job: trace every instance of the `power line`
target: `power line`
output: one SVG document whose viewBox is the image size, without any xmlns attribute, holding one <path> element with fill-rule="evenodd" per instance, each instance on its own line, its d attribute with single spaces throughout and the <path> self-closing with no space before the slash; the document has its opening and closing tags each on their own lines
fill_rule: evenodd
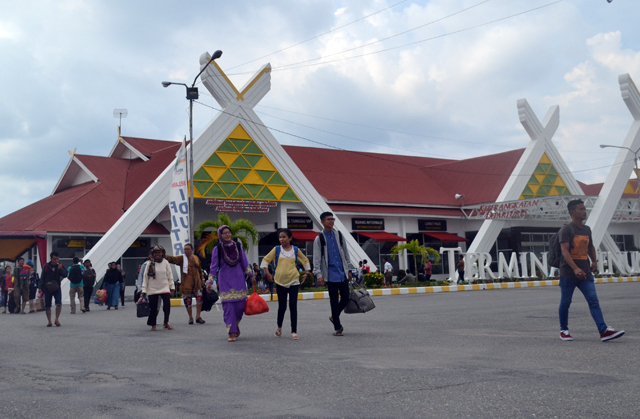
<svg viewBox="0 0 640 419">
<path fill-rule="evenodd" d="M 397 46 L 384 49 L 377 51 L 362 54 L 350 57 L 346 57 L 319 63 L 311 63 L 305 64 L 310 60 L 308 60 L 279 67 L 273 67 L 271 71 L 282 71 L 322 65 L 378 54 L 430 41 L 465 32 L 515 17 L 535 11 L 563 2 L 565 0 L 556 0 L 556 1 L 497 19 L 492 20 L 487 22 L 450 32 L 417 41 L 415 41 Z M 229 75 L 253 74 L 250 72 L 241 72 L 239 73 L 229 73 Z"/>
<path fill-rule="evenodd" d="M 398 5 L 407 1 L 408 0 L 402 0 L 392 5 L 360 18 L 346 24 L 330 30 L 305 40 L 286 47 L 271 53 L 235 66 L 230 68 L 229 70 L 251 63 L 276 54 L 284 51 L 294 47 L 318 38 L 341 29 L 368 18 L 384 11 L 392 8 Z"/>
<path fill-rule="evenodd" d="M 437 19 L 416 27 L 395 34 L 387 37 L 339 52 L 308 60 L 297 63 L 285 65 L 280 67 L 281 68 L 319 60 L 329 57 L 338 55 L 359 49 L 391 39 L 411 32 L 425 27 L 462 13 L 479 6 L 490 1 L 491 0 L 485 0 L 473 5 L 455 12 L 446 16 Z"/>
<path fill-rule="evenodd" d="M 350 150 L 345 149 L 305 137 L 275 128 L 266 125 L 246 118 L 240 115 L 233 114 L 204 103 L 199 101 L 193 101 L 201 105 L 242 120 L 246 122 L 266 128 L 272 131 L 278 132 L 286 135 L 336 150 L 362 155 L 370 158 L 397 164 L 397 160 L 390 159 L 383 156 L 372 153 Z M 438 165 L 421 165 L 407 162 L 403 162 L 404 165 L 424 169 L 438 170 L 452 173 L 471 174 L 475 174 L 489 176 L 520 176 L 529 177 L 532 175 L 513 175 L 513 173 L 497 173 L 477 172 L 449 169 L 443 166 L 460 163 L 465 160 L 458 160 L 451 162 L 444 162 Z M 558 175 L 578 173 L 612 167 L 632 160 L 625 160 L 624 162 L 592 168 L 567 172 L 558 172 Z"/>
</svg>

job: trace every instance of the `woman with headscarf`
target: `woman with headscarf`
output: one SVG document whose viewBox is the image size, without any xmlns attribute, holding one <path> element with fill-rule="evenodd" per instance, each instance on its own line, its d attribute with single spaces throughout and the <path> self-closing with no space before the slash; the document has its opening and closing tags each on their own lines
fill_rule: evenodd
<svg viewBox="0 0 640 419">
<path fill-rule="evenodd" d="M 164 328 L 170 330 L 174 328 L 169 324 L 170 306 L 170 295 L 174 293 L 175 287 L 173 280 L 172 271 L 169 263 L 165 258 L 166 254 L 165 249 L 161 246 L 155 246 L 152 250 L 153 257 L 149 263 L 144 273 L 142 288 L 142 296 L 149 295 L 149 302 L 150 312 L 147 323 L 151 327 L 151 331 L 156 331 L 156 324 L 158 312 L 158 302 L 161 297 L 163 302 L 164 322 Z"/>
<path fill-rule="evenodd" d="M 223 225 L 218 230 L 219 243 L 214 249 L 211 262 L 210 275 L 218 277 L 218 287 L 220 299 L 223 307 L 224 319 L 229 336 L 228 341 L 233 343 L 240 334 L 238 325 L 243 315 L 247 297 L 245 275 L 251 276 L 252 284 L 255 285 L 255 279 L 251 268 L 248 263 L 246 255 L 240 242 L 232 240 L 232 234 L 229 226 Z M 211 288 L 212 282 L 208 281 L 208 288 Z"/>
</svg>

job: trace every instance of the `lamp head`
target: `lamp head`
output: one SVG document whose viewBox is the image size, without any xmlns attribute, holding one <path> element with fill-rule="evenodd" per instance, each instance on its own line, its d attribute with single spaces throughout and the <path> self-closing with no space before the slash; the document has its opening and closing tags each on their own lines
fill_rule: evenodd
<svg viewBox="0 0 640 419">
<path fill-rule="evenodd" d="M 602 144 L 598 146 L 603 149 L 607 147 L 606 145 Z"/>
<path fill-rule="evenodd" d="M 213 54 L 211 58 L 212 61 L 217 59 L 221 57 L 222 53 L 222 51 L 220 50 L 216 50 Z"/>
<path fill-rule="evenodd" d="M 172 83 L 167 81 L 163 81 L 162 84 L 162 86 L 166 88 L 172 84 Z"/>
<path fill-rule="evenodd" d="M 454 196 L 456 200 L 459 200 L 465 196 L 461 194 L 455 194 L 455 196 Z"/>
</svg>

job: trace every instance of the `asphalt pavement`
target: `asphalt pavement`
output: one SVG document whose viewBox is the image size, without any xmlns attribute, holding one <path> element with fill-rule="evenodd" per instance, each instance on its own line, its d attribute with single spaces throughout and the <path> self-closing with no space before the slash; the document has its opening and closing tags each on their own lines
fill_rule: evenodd
<svg viewBox="0 0 640 419">
<path fill-rule="evenodd" d="M 573 343 L 559 340 L 558 309 L 560 288 L 556 287 L 374 297 L 377 308 L 366 314 L 343 315 L 344 337 L 333 337 L 328 300 L 298 300 L 300 341 L 291 341 L 288 312 L 280 339 L 275 337 L 277 302 L 270 302 L 270 313 L 244 318 L 240 325 L 242 333 L 235 343 L 228 343 L 221 309 L 204 313 L 205 325 L 188 325 L 184 307 L 171 307 L 171 323 L 176 329 L 150 332 L 145 320 L 136 318 L 134 303 L 115 311 L 92 305 L 91 313 L 71 315 L 68 305 L 63 307 L 60 327 L 47 328 L 45 314 L 0 315 L 0 418 L 446 418 L 634 418 L 640 416 L 639 390 L 640 282 L 596 285 L 607 324 L 627 332 L 622 338 L 602 344 L 583 296 L 576 292 L 569 316 Z"/>
</svg>

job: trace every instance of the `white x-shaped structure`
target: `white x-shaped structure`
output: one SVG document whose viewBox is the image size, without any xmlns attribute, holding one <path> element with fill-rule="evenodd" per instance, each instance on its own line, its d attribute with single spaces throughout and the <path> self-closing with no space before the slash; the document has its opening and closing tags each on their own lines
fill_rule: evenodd
<svg viewBox="0 0 640 419">
<path fill-rule="evenodd" d="M 594 244 L 597 248 L 601 245 L 606 251 L 618 253 L 619 249 L 613 240 L 607 232 L 608 227 L 634 167 L 635 154 L 631 151 L 640 149 L 640 93 L 629 74 L 621 74 L 618 79 L 622 97 L 633 118 L 631 126 L 621 146 L 629 149 L 620 149 L 586 223 L 591 227 Z"/>
<path fill-rule="evenodd" d="M 517 107 L 520 121 L 531 139 L 496 201 L 497 203 L 518 200 L 544 153 L 546 153 L 563 180 L 572 195 L 583 195 L 582 189 L 571 173 L 554 144 L 552 140 L 559 125 L 559 109 L 558 105 L 550 107 L 542 123 L 524 98 L 517 101 Z M 507 221 L 492 219 L 484 221 L 476 237 L 468 249 L 469 252 L 489 252 Z"/>
<path fill-rule="evenodd" d="M 214 117 L 199 136 L 193 142 L 194 169 L 198 170 L 237 126 L 241 125 L 276 168 L 302 202 L 308 215 L 317 226 L 321 225 L 319 215 L 331 209 L 307 179 L 253 110 L 256 105 L 270 90 L 271 65 L 266 63 L 239 92 L 216 63 L 212 62 L 202 75 L 203 84 L 222 107 L 222 111 Z M 173 162 L 162 173 L 140 196 L 84 258 L 92 260 L 99 278 L 105 273 L 107 262 L 119 258 L 169 203 L 169 194 L 172 177 Z M 334 226 L 343 233 L 352 260 L 362 260 L 368 257 L 338 218 Z M 212 59 L 207 52 L 200 57 L 200 66 L 203 67 Z M 286 211 L 284 219 L 286 226 Z"/>
</svg>

